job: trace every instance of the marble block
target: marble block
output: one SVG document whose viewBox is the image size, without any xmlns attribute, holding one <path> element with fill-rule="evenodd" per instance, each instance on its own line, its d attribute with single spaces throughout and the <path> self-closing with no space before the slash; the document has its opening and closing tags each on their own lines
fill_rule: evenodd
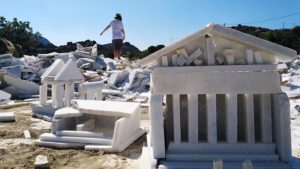
<svg viewBox="0 0 300 169">
<path fill-rule="evenodd" d="M 82 113 L 92 114 L 99 115 L 118 116 L 125 117 L 129 117 L 135 112 L 139 110 L 140 104 L 138 103 L 123 102 L 107 101 L 87 100 L 73 100 L 72 103 L 74 107 Z"/>
<path fill-rule="evenodd" d="M 76 109 L 70 107 L 66 107 L 61 109 L 56 110 L 53 118 L 56 119 L 65 118 L 74 117 L 78 117 L 82 116 L 82 113 L 81 113 Z"/>
<path fill-rule="evenodd" d="M 15 116 L 13 112 L 3 112 L 5 113 L 0 113 L 0 122 L 10 122 L 15 121 Z"/>
</svg>

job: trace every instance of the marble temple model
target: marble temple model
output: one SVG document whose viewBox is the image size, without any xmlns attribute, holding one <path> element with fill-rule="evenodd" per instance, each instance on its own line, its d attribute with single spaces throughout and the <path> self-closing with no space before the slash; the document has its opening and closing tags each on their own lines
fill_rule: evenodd
<svg viewBox="0 0 300 169">
<path fill-rule="evenodd" d="M 112 152 L 121 152 L 142 135 L 145 131 L 140 128 L 140 104 L 136 103 L 109 101 L 102 101 L 102 90 L 106 86 L 101 82 L 83 82 L 84 78 L 74 62 L 69 59 L 65 65 L 62 60 L 58 59 L 50 66 L 42 76 L 42 80 L 43 84 L 40 88 L 40 101 L 31 105 L 34 115 L 50 117 L 52 121 L 52 132 L 42 134 L 36 142 L 39 146 L 44 146 L 62 148 L 84 148 L 87 150 L 102 150 Z M 47 89 L 49 84 L 52 88 L 52 97 L 51 101 L 47 101 Z M 74 84 L 78 83 L 79 89 L 77 97 L 74 93 Z"/>
<path fill-rule="evenodd" d="M 197 32 L 140 60 L 139 63 L 143 68 L 153 62 L 157 62 L 159 66 L 154 71 L 151 76 L 151 92 L 149 112 L 151 125 L 148 146 L 152 167 L 165 168 L 229 168 L 282 169 L 290 168 L 289 163 L 291 156 L 291 147 L 289 101 L 287 96 L 280 89 L 280 76 L 276 69 L 276 61 L 290 61 L 296 57 L 296 51 L 220 25 L 211 24 Z M 165 107 L 163 103 L 164 96 L 166 100 Z"/>
</svg>

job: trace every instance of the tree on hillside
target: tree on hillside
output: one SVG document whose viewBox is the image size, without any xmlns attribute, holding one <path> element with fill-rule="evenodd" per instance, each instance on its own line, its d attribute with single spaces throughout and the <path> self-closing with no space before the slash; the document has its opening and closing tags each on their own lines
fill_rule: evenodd
<svg viewBox="0 0 300 169">
<path fill-rule="evenodd" d="M 138 58 L 141 59 L 161 49 L 165 47 L 165 45 L 164 45 L 160 44 L 162 45 L 150 46 L 145 50 L 140 53 L 139 53 L 133 57 L 134 59 Z"/>
<path fill-rule="evenodd" d="M 33 49 L 39 45 L 39 40 L 41 36 L 42 35 L 38 32 L 33 33 L 33 31 L 31 27 L 30 26 L 30 22 L 26 21 L 25 22 L 21 21 L 18 21 L 17 18 L 14 18 L 13 21 L 7 21 L 5 17 L 1 16 L 0 17 L 0 37 L 6 39 L 10 41 L 14 44 L 18 44 L 22 46 L 24 52 L 26 53 L 30 53 Z"/>
<path fill-rule="evenodd" d="M 273 30 L 265 28 L 251 26 L 241 25 L 240 24 L 237 26 L 230 27 L 232 28 L 257 37 L 273 42 L 278 44 L 295 50 L 299 53 L 300 53 L 300 26 L 295 26 L 294 28 L 290 29 L 281 29 Z"/>
</svg>

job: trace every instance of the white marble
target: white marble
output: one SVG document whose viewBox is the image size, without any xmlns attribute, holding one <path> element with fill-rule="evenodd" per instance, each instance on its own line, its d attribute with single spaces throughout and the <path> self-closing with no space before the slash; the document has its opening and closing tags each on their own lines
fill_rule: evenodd
<svg viewBox="0 0 300 169">
<path fill-rule="evenodd" d="M 69 60 L 60 70 L 56 75 L 54 78 L 54 80 L 61 81 L 66 81 L 71 80 L 78 81 L 82 81 L 84 78 L 82 74 L 74 62 L 75 61 Z"/>
<path fill-rule="evenodd" d="M 177 62 L 178 54 L 173 54 L 172 57 L 172 66 L 177 66 L 178 65 Z"/>
<path fill-rule="evenodd" d="M 193 63 L 193 61 L 199 57 L 202 53 L 201 49 L 199 48 L 197 49 L 190 55 L 189 56 L 189 57 L 187 58 L 186 65 L 191 65 L 189 64 Z"/>
<path fill-rule="evenodd" d="M 76 126 L 76 130 L 79 131 L 93 131 L 95 128 L 95 119 L 90 119 L 88 120 L 87 120 L 84 122 L 80 124 L 77 124 Z"/>
<path fill-rule="evenodd" d="M 164 121 L 163 112 L 163 107 L 162 103 L 163 97 L 160 95 L 153 95 L 151 96 L 150 97 L 150 104 L 149 111 L 150 127 L 151 143 L 153 143 L 149 146 L 153 147 L 153 157 L 157 159 L 161 158 L 165 158 L 165 140 L 163 128 L 164 124 L 163 119 Z"/>
<path fill-rule="evenodd" d="M 41 140 L 39 141 L 58 142 L 75 143 L 93 144 L 100 145 L 110 145 L 112 141 L 111 138 L 95 138 L 83 137 L 65 136 L 57 136 L 53 134 L 49 133 L 45 133 L 41 135 L 40 135 L 39 139 Z"/>
<path fill-rule="evenodd" d="M 150 120 L 151 124 L 149 144 L 149 149 L 152 158 L 160 161 L 159 168 L 189 168 L 210 161 L 210 166 L 201 168 L 214 168 L 212 161 L 220 159 L 224 162 L 224 166 L 214 166 L 220 168 L 231 166 L 240 166 L 234 168 L 251 168 L 250 161 L 242 162 L 248 159 L 255 162 L 252 167 L 257 168 L 263 167 L 271 169 L 278 165 L 278 168 L 289 168 L 285 163 L 290 157 L 290 137 L 288 120 L 289 116 L 286 95 L 281 95 L 280 78 L 275 63 L 279 60 L 289 61 L 296 57 L 295 51 L 223 26 L 211 24 L 205 28 L 175 43 L 149 55 L 138 62 L 143 68 L 154 61 L 159 61 L 161 67 L 156 67 L 151 75 Z M 193 55 L 197 49 L 203 50 L 203 56 Z M 194 61 L 198 59 L 203 62 L 198 64 Z M 197 116 L 205 116 L 205 120 Z M 227 166 L 229 161 L 234 163 Z M 163 102 L 163 97 L 168 98 Z M 166 105 L 164 110 L 163 103 Z"/>
<path fill-rule="evenodd" d="M 214 65 L 215 63 L 215 52 L 214 48 L 213 39 L 212 37 L 207 37 L 205 38 L 206 50 L 206 61 L 207 65 Z"/>
<path fill-rule="evenodd" d="M 1 113 L 0 114 L 0 122 L 10 122 L 15 121 L 15 114 L 12 112 L 3 112 Z"/>
<path fill-rule="evenodd" d="M 70 107 L 66 107 L 61 109 L 56 110 L 53 118 L 56 119 L 65 118 L 74 117 L 78 117 L 82 116 L 82 113 L 81 113 L 76 109 Z"/>
<path fill-rule="evenodd" d="M 180 66 L 184 66 L 182 65 L 186 64 L 187 59 L 183 56 L 181 55 L 180 54 L 177 58 L 177 65 Z"/>
<path fill-rule="evenodd" d="M 153 72 L 151 76 L 153 84 L 152 91 L 156 94 L 170 94 L 175 93 L 179 94 L 184 93 L 190 94 L 197 93 L 207 94 L 212 93 L 230 93 L 234 94 L 243 93 L 272 93 L 281 92 L 280 83 L 280 75 L 276 72 L 223 72 L 221 71 L 217 73 L 214 71 L 208 72 L 204 72 L 206 67 L 202 67 L 204 71 L 192 71 L 193 69 L 189 69 L 189 67 L 184 67 L 175 71 L 177 73 L 164 71 L 163 68 L 157 69 Z M 184 86 L 180 83 L 178 83 L 178 78 L 183 82 L 188 82 Z M 189 70 L 191 71 L 188 73 L 180 73 L 182 72 L 186 72 Z"/>
<path fill-rule="evenodd" d="M 23 131 L 25 139 L 30 139 L 31 137 L 29 130 L 24 130 L 24 133 Z"/>
<path fill-rule="evenodd" d="M 92 46 L 91 53 L 91 57 L 95 57 L 94 58 L 97 56 L 98 56 L 97 44 L 96 44 Z"/>
<path fill-rule="evenodd" d="M 226 111 L 225 109 L 226 117 L 226 139 L 228 143 L 237 143 L 237 134 L 238 130 L 237 128 L 238 120 L 237 115 L 238 111 L 237 110 L 237 95 L 235 94 L 226 94 L 225 103 Z"/>
<path fill-rule="evenodd" d="M 58 60 L 55 60 L 53 64 L 49 67 L 48 67 L 46 71 L 42 74 L 41 79 L 42 82 L 47 80 L 47 78 L 52 77 L 53 77 L 62 69 L 65 64 L 61 59 L 56 59 Z"/>
<path fill-rule="evenodd" d="M 49 167 L 48 160 L 46 156 L 42 155 L 38 155 L 37 157 L 36 155 L 35 163 L 34 164 L 36 168 L 45 168 Z"/>
<path fill-rule="evenodd" d="M 185 58 L 189 58 L 187 57 L 189 56 L 185 48 L 179 48 L 181 49 L 177 49 L 176 52 L 179 56 L 184 56 Z"/>
<path fill-rule="evenodd" d="M 168 56 L 162 56 L 162 66 L 168 66 Z"/>
<path fill-rule="evenodd" d="M 188 137 L 189 137 L 188 139 L 190 143 L 198 143 L 198 126 L 198 95 L 196 94 L 192 94 L 188 95 Z"/>
<path fill-rule="evenodd" d="M 203 65 L 203 61 L 200 59 L 195 59 L 193 62 L 194 65 L 198 66 Z"/>
<path fill-rule="evenodd" d="M 172 94 L 173 100 L 173 116 L 174 132 L 174 142 L 176 143 L 180 143 L 181 141 L 181 131 L 180 114 L 180 95 L 178 94 L 174 94 L 173 96 Z"/>
<path fill-rule="evenodd" d="M 47 105 L 47 93 L 48 87 L 47 89 L 47 84 L 42 84 L 39 88 L 39 97 L 40 95 L 39 100 L 41 105 Z"/>
<path fill-rule="evenodd" d="M 246 139 L 248 143 L 254 143 L 255 141 L 255 135 L 254 118 L 254 109 L 253 94 L 245 94 L 244 96 L 245 108 L 244 112 L 245 116 L 246 126 Z"/>
<path fill-rule="evenodd" d="M 11 94 L 8 93 L 1 90 L 0 91 L 0 103 L 3 101 L 9 100 L 11 98 Z"/>
<path fill-rule="evenodd" d="M 65 136 L 80 137 L 87 137 L 96 138 L 100 138 L 104 136 L 102 132 L 97 132 L 81 131 L 65 130 L 61 130 L 63 131 L 56 131 L 55 135 L 56 134 L 58 136 Z"/>
<path fill-rule="evenodd" d="M 219 44 L 220 48 L 224 48 L 229 46 L 229 41 L 233 47 L 237 47 L 237 44 L 243 44 L 242 46 L 247 48 L 251 47 L 256 48 L 266 53 L 269 60 L 274 63 L 275 60 L 277 59 L 281 61 L 289 61 L 297 57 L 297 53 L 296 51 L 279 45 L 244 33 L 220 25 L 214 24 L 209 24 L 204 28 L 186 37 L 179 41 L 156 52 L 155 52 L 139 61 L 138 63 L 144 67 L 152 62 L 152 61 L 175 51 L 177 52 L 180 49 L 185 45 L 190 43 L 194 41 L 199 41 L 199 39 L 203 38 L 207 35 L 210 35 L 214 37 L 223 38 L 227 40 Z M 192 51 L 186 51 L 187 54 Z M 200 43 L 205 43 L 204 41 Z M 271 59 L 269 58 L 274 57 Z"/>
<path fill-rule="evenodd" d="M 206 97 L 206 110 L 207 120 L 209 123 L 207 125 L 207 139 L 208 143 L 217 143 L 217 113 L 216 106 L 217 108 L 216 101 L 216 95 L 214 94 L 207 94 Z"/>
<path fill-rule="evenodd" d="M 139 103 L 121 102 L 107 101 L 87 100 L 73 100 L 72 102 L 73 106 L 77 109 L 82 113 L 101 115 L 120 116 L 123 117 L 129 117 L 135 112 L 139 110 L 140 105 Z"/>
</svg>

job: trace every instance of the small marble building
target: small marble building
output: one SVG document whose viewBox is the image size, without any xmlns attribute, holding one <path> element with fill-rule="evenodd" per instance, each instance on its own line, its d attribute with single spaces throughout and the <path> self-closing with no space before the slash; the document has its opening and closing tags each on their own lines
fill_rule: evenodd
<svg viewBox="0 0 300 169">
<path fill-rule="evenodd" d="M 242 168 L 246 166 L 256 168 L 282 169 L 290 168 L 289 164 L 291 157 L 291 147 L 289 101 L 287 96 L 280 89 L 280 76 L 276 69 L 276 64 L 280 61 L 290 61 L 296 57 L 296 51 L 250 35 L 225 27 L 214 24 L 209 24 L 204 28 L 171 45 L 160 50 L 139 61 L 140 66 L 145 67 L 154 62 L 159 65 L 151 75 L 151 93 L 149 110 L 151 127 L 148 142 L 148 148 L 152 163 L 152 167 L 165 168 L 214 168 L 218 166 L 224 168 Z M 217 165 L 216 161 L 223 165 Z"/>
</svg>

